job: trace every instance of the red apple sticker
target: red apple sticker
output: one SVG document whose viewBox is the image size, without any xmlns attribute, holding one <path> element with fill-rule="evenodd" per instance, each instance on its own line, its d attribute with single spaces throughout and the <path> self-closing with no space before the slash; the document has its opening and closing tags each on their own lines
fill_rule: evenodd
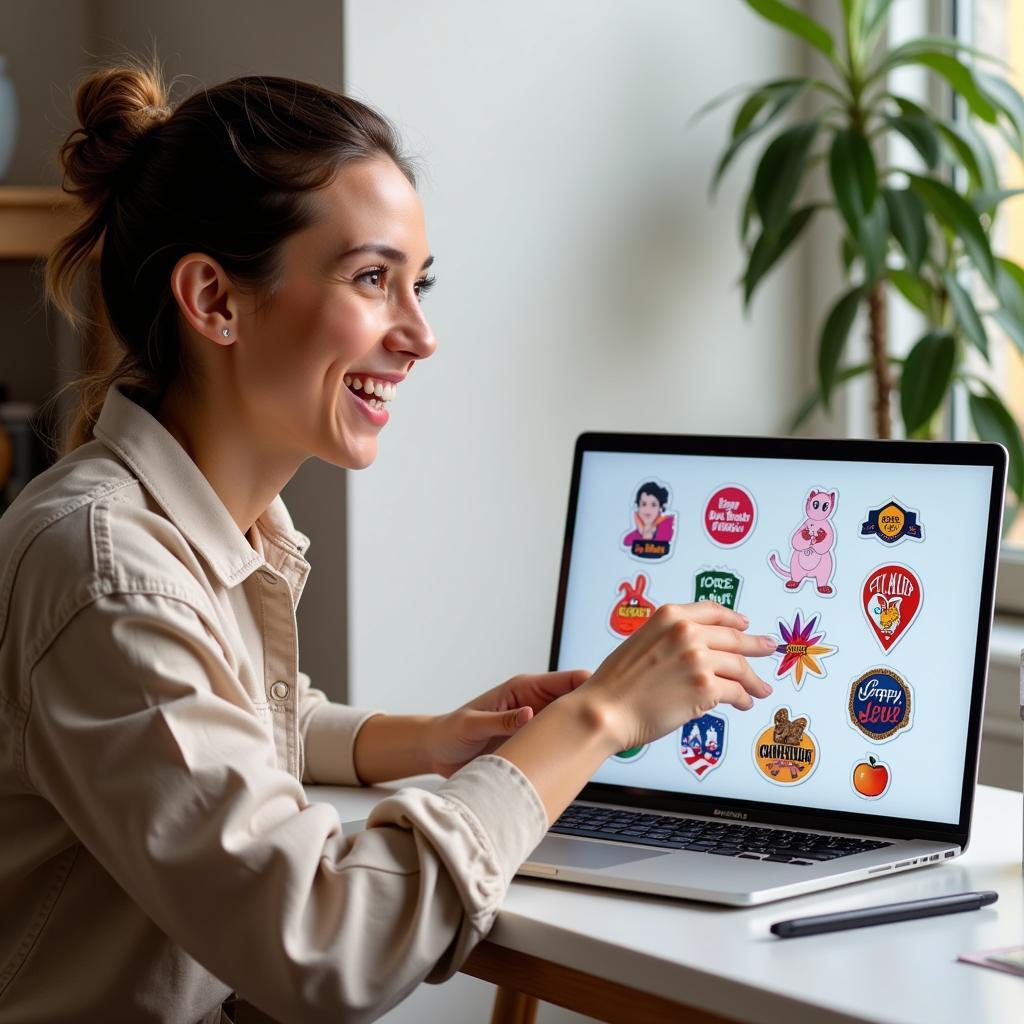
<svg viewBox="0 0 1024 1024">
<path fill-rule="evenodd" d="M 871 629 L 882 650 L 887 653 L 892 649 L 912 625 L 920 610 L 922 598 L 921 582 L 915 572 L 905 565 L 897 564 L 887 564 L 875 568 L 865 579 L 862 589 L 862 606 Z"/>
<path fill-rule="evenodd" d="M 891 781 L 891 773 L 889 767 L 872 755 L 868 755 L 867 761 L 858 762 L 853 768 L 852 782 L 854 790 L 865 799 L 878 799 L 886 793 Z"/>
</svg>

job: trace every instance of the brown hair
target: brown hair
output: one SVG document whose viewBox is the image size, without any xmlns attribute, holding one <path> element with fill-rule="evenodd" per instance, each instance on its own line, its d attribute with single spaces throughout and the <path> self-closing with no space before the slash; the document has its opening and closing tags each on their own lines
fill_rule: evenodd
<svg viewBox="0 0 1024 1024">
<path fill-rule="evenodd" d="M 315 219 L 308 193 L 329 183 L 341 165 L 353 160 L 388 157 L 415 187 L 414 163 L 401 152 L 399 136 L 387 118 L 363 103 L 308 82 L 269 76 L 242 77 L 198 90 L 172 108 L 158 62 L 133 59 L 91 73 L 76 88 L 75 111 L 81 126 L 70 133 L 59 151 L 64 191 L 78 196 L 84 207 L 84 221 L 56 245 L 46 261 L 46 296 L 78 327 L 85 321 L 72 300 L 74 281 L 99 243 L 100 288 L 104 310 L 121 352 L 117 365 L 87 373 L 65 386 L 78 388 L 78 410 L 59 452 L 64 455 L 89 440 L 109 386 L 123 381 L 144 405 L 155 406 L 177 375 L 188 373 L 180 340 L 177 305 L 170 287 L 170 274 L 180 256 L 199 250 L 216 259 L 236 284 L 268 299 L 276 289 L 282 241 Z"/>
</svg>

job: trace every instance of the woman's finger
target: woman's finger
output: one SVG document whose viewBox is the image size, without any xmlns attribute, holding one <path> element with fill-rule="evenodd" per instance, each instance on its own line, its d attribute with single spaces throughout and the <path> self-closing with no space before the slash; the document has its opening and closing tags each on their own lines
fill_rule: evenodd
<svg viewBox="0 0 1024 1024">
<path fill-rule="evenodd" d="M 750 710 L 755 702 L 745 688 L 736 680 L 718 678 L 717 682 L 720 688 L 719 702 L 729 704 L 739 710 Z"/>
<path fill-rule="evenodd" d="M 707 625 L 727 626 L 740 630 L 745 630 L 749 625 L 749 621 L 745 616 L 714 601 L 709 600 L 685 604 L 667 605 L 661 607 L 674 609 L 676 615 L 698 624 Z"/>
<path fill-rule="evenodd" d="M 748 661 L 741 655 L 716 651 L 710 651 L 708 657 L 708 663 L 712 671 L 719 677 L 739 682 L 747 692 L 756 697 L 764 697 L 770 695 L 773 691 L 772 686 L 755 673 Z"/>
<path fill-rule="evenodd" d="M 776 638 L 765 634 L 747 634 L 730 627 L 714 626 L 706 626 L 702 638 L 708 647 L 714 650 L 739 654 L 749 657 L 761 657 L 775 652 L 779 642 Z"/>
</svg>

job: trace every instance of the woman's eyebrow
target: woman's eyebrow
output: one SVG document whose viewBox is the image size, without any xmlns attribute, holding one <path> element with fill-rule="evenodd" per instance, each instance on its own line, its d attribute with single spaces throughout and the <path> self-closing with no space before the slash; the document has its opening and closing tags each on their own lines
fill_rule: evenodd
<svg viewBox="0 0 1024 1024">
<path fill-rule="evenodd" d="M 403 265 L 408 261 L 405 253 L 383 243 L 365 243 L 338 254 L 335 259 L 335 263 L 352 255 L 369 252 L 378 254 L 399 264 Z M 424 262 L 420 269 L 425 270 L 433 264 L 435 257 L 431 254 Z"/>
</svg>

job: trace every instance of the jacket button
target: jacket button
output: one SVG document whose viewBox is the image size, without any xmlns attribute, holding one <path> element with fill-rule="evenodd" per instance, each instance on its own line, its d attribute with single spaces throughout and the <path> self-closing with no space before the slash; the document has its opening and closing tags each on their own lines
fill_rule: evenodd
<svg viewBox="0 0 1024 1024">
<path fill-rule="evenodd" d="M 280 701 L 287 699 L 290 691 L 288 684 L 278 679 L 271 687 L 271 694 L 274 699 Z"/>
</svg>

